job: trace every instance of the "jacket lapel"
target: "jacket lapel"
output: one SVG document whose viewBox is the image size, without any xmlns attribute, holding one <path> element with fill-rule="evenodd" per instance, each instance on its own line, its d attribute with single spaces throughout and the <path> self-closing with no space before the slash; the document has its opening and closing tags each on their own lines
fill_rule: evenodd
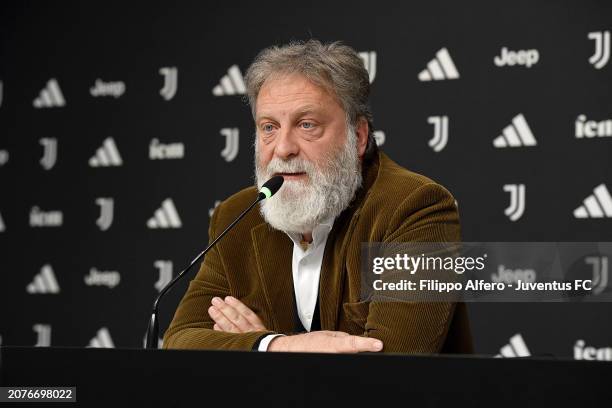
<svg viewBox="0 0 612 408">
<path fill-rule="evenodd" d="M 292 263 L 293 243 L 285 233 L 274 229 L 264 222 L 251 229 L 257 268 L 262 285 L 262 289 L 270 310 L 269 319 L 273 325 L 272 330 L 284 333 L 293 332 L 295 328 L 294 315 L 294 304 L 292 270 Z"/>
</svg>

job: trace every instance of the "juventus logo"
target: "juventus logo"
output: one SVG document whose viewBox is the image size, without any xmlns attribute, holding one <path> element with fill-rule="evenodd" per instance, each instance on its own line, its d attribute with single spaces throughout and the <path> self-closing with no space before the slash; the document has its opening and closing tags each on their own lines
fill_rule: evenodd
<svg viewBox="0 0 612 408">
<path fill-rule="evenodd" d="M 43 147 L 43 155 L 40 161 L 41 166 L 46 170 L 50 170 L 55 165 L 57 157 L 57 138 L 42 138 L 38 141 Z"/>
<path fill-rule="evenodd" d="M 221 202 L 220 200 L 215 200 L 214 204 L 212 208 L 209 208 L 208 215 L 209 213 L 209 217 L 213 217 L 212 216 L 216 208 Z"/>
<path fill-rule="evenodd" d="M 161 96 L 167 101 L 171 100 L 175 96 L 177 89 L 177 85 L 178 71 L 176 67 L 162 67 L 159 71 L 160 75 L 164 75 L 164 84 L 163 88 L 159 91 Z"/>
<path fill-rule="evenodd" d="M 373 132 L 374 139 L 375 141 L 377 146 L 381 146 L 385 143 L 386 139 L 386 136 L 384 131 L 380 130 L 377 130 Z"/>
<path fill-rule="evenodd" d="M 228 162 L 233 161 L 236 157 L 238 153 L 239 147 L 239 128 L 224 128 L 220 130 L 220 134 L 226 137 L 226 142 L 225 147 L 220 153 L 223 158 Z"/>
<path fill-rule="evenodd" d="M 506 208 L 504 212 L 506 216 L 508 216 L 511 221 L 516 221 L 521 218 L 524 212 L 525 208 L 525 184 L 508 184 L 503 186 L 503 190 L 510 193 L 510 205 Z"/>
<path fill-rule="evenodd" d="M 432 116 L 428 118 L 428 123 L 434 125 L 434 134 L 433 138 L 429 140 L 429 145 L 435 152 L 439 152 L 444 149 L 448 141 L 448 116 Z"/>
<path fill-rule="evenodd" d="M 373 82 L 376 76 L 377 62 L 377 55 L 376 51 L 368 51 L 364 52 L 359 52 L 359 57 L 363 60 L 365 68 L 368 72 L 370 85 Z"/>
<path fill-rule="evenodd" d="M 592 32 L 588 33 L 588 38 L 595 41 L 595 52 L 589 59 L 589 63 L 593 65 L 596 69 L 600 69 L 605 66 L 608 62 L 610 57 L 610 31 L 599 31 L 597 32 Z"/>
<path fill-rule="evenodd" d="M 154 286 L 159 292 L 171 281 L 173 272 L 173 265 L 172 261 L 166 260 L 157 260 L 154 262 L 154 266 L 159 269 L 159 278 Z"/>
<path fill-rule="evenodd" d="M 113 198 L 97 198 L 96 202 L 100 207 L 100 214 L 96 222 L 101 231 L 105 231 L 109 229 L 113 221 L 114 206 L 114 202 Z"/>
<path fill-rule="evenodd" d="M 593 283 L 592 294 L 597 295 L 604 291 L 607 287 L 608 279 L 608 256 L 591 256 L 585 258 L 585 263 L 591 265 L 593 269 Z"/>
<path fill-rule="evenodd" d="M 33 330 L 37 335 L 37 341 L 34 345 L 34 347 L 49 347 L 51 344 L 51 325 L 43 324 L 33 324 Z"/>
</svg>

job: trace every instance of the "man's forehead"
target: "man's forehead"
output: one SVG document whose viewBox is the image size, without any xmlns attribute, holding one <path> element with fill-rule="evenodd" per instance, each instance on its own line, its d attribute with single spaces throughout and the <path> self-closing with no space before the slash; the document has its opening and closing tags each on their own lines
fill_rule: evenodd
<svg viewBox="0 0 612 408">
<path fill-rule="evenodd" d="M 323 111 L 331 103 L 335 103 L 334 99 L 325 88 L 315 84 L 302 75 L 294 74 L 267 79 L 262 87 L 258 95 L 256 105 L 256 117 L 279 113 L 280 110 L 284 113 L 296 114 Z"/>
</svg>

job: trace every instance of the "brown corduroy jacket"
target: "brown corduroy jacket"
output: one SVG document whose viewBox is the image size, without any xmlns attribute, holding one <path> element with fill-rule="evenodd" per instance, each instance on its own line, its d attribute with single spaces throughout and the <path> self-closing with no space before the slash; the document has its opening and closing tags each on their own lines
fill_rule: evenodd
<svg viewBox="0 0 612 408">
<path fill-rule="evenodd" d="M 382 152 L 378 152 L 370 164 L 363 167 L 364 182 L 350 206 L 337 217 L 327 240 L 320 277 L 319 301 L 321 330 L 340 330 L 351 334 L 378 338 L 384 342 L 383 352 L 420 353 L 468 353 L 473 350 L 466 309 L 464 303 L 384 302 L 360 301 L 361 265 L 361 242 L 460 242 L 460 228 L 458 212 L 452 195 L 442 186 L 421 175 L 411 172 L 395 163 Z M 293 243 L 285 233 L 271 228 L 255 208 L 206 255 L 196 277 L 191 282 L 164 337 L 163 348 L 250 350 L 263 335 L 275 333 L 291 334 L 295 329 L 295 312 L 292 276 L 292 259 Z M 238 298 L 258 315 L 268 330 L 245 333 L 229 333 L 212 330 L 214 323 L 207 312 L 213 297 L 228 295 Z M 256 187 L 249 187 L 228 198 L 216 208 L 210 222 L 209 239 L 213 239 L 256 198 Z"/>
</svg>

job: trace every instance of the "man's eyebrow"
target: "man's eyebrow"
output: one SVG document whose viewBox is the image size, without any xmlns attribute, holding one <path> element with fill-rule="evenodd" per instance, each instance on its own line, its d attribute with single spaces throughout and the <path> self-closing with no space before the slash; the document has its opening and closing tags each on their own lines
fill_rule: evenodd
<svg viewBox="0 0 612 408">
<path fill-rule="evenodd" d="M 305 105 L 300 107 L 294 111 L 291 115 L 293 117 L 297 117 L 312 113 L 317 113 L 321 112 L 320 106 L 311 104 L 309 105 Z M 260 120 L 265 119 L 275 120 L 274 115 L 266 112 L 264 112 L 261 114 L 256 116 L 256 122 L 262 121 Z"/>
</svg>

